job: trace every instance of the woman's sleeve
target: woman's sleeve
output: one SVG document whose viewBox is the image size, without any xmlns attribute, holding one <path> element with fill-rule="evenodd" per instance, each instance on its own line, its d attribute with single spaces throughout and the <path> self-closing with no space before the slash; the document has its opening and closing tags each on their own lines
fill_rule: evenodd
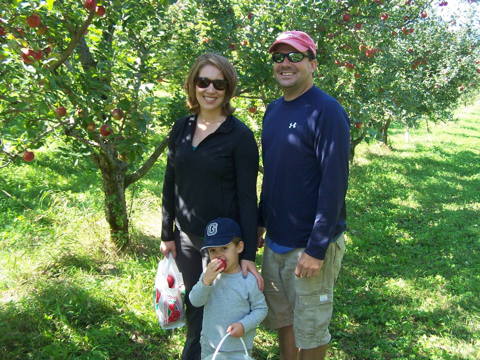
<svg viewBox="0 0 480 360">
<path fill-rule="evenodd" d="M 241 259 L 255 261 L 255 256 L 257 248 L 257 202 L 256 189 L 259 160 L 258 148 L 253 133 L 248 129 L 243 129 L 234 151 L 234 155 L 236 182 L 236 186 L 239 214 L 239 222 L 242 232 L 242 239 L 245 244 L 245 250 L 241 255 Z"/>
<path fill-rule="evenodd" d="M 175 171 L 174 167 L 175 149 L 175 142 L 179 129 L 179 121 L 173 125 L 173 126 L 170 132 L 168 142 L 167 162 L 164 177 L 162 196 L 162 220 L 161 241 L 169 241 L 173 240 L 173 236 L 175 213 Z"/>
</svg>

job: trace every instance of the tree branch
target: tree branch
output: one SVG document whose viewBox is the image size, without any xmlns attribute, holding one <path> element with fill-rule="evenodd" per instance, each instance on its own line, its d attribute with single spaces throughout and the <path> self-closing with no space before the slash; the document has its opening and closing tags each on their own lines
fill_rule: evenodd
<svg viewBox="0 0 480 360">
<path fill-rule="evenodd" d="M 145 175 L 151 168 L 167 146 L 168 141 L 168 137 L 165 137 L 161 142 L 156 148 L 152 154 L 138 170 L 133 173 L 126 176 L 125 181 L 125 188 L 126 188 L 133 183 L 137 181 Z"/>
<path fill-rule="evenodd" d="M 54 71 L 64 63 L 72 53 L 77 46 L 80 41 L 83 37 L 88 27 L 91 23 L 95 15 L 95 11 L 90 11 L 88 17 L 82 25 L 73 36 L 66 50 L 62 54 L 60 58 L 57 61 L 50 65 L 49 70 Z"/>
<path fill-rule="evenodd" d="M 87 45 L 84 37 L 83 36 L 79 39 L 79 43 L 78 45 L 80 57 L 80 61 L 84 70 L 85 71 L 87 71 L 91 68 L 96 66 L 95 60 L 94 59 Z"/>
</svg>

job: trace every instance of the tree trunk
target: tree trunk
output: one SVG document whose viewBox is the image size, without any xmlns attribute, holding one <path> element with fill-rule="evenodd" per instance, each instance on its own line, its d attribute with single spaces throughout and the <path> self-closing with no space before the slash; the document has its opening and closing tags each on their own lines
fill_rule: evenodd
<svg viewBox="0 0 480 360">
<path fill-rule="evenodd" d="M 391 119 L 389 118 L 388 118 L 385 124 L 382 126 L 381 131 L 381 142 L 385 143 L 383 144 L 387 146 L 388 146 L 388 130 L 391 123 Z"/>
<path fill-rule="evenodd" d="M 351 138 L 350 145 L 350 152 L 349 161 L 352 162 L 353 162 L 353 158 L 354 160 L 356 146 L 360 144 L 363 140 L 365 138 L 366 134 L 365 132 L 361 132 L 363 133 L 357 138 Z"/>
<path fill-rule="evenodd" d="M 110 161 L 105 154 L 95 155 L 95 160 L 102 174 L 103 186 L 105 201 L 105 213 L 106 219 L 110 227 L 110 235 L 117 248 L 121 250 L 127 246 L 129 241 L 129 222 L 125 194 L 125 180 L 127 167 L 126 163 L 119 160 Z"/>
</svg>

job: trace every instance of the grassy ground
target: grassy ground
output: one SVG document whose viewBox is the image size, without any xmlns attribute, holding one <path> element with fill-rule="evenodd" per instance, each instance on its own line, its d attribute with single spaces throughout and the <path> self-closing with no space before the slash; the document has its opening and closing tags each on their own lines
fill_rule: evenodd
<svg viewBox="0 0 480 360">
<path fill-rule="evenodd" d="M 480 359 L 480 101 L 475 106 L 459 109 L 459 122 L 434 126 L 430 134 L 423 129 L 412 131 L 408 143 L 400 132 L 392 137 L 393 149 L 375 145 L 360 147 L 352 171 L 348 198 L 349 218 L 348 248 L 338 286 L 335 312 L 331 330 L 334 335 L 330 359 Z M 133 246 L 127 254 L 118 255 L 107 239 L 107 230 L 102 211 L 102 196 L 95 171 L 90 164 L 77 164 L 71 158 L 59 158 L 53 146 L 39 155 L 34 163 L 0 170 L 0 354 L 6 359 L 177 359 L 184 337 L 183 330 L 163 332 L 156 323 L 152 305 L 152 286 L 158 255 L 160 181 L 164 164 L 159 163 L 142 183 L 129 190 L 132 222 Z M 260 359 L 278 359 L 276 336 L 261 327 L 256 340 L 255 358 Z"/>
</svg>

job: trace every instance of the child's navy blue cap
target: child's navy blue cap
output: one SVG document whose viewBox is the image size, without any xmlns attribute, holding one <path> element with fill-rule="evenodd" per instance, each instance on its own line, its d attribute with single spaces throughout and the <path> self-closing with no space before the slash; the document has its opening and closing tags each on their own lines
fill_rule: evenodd
<svg viewBox="0 0 480 360">
<path fill-rule="evenodd" d="M 235 221 L 229 218 L 218 218 L 213 220 L 207 224 L 204 237 L 203 245 L 201 250 L 212 247 L 224 246 L 231 242 L 233 238 L 237 237 L 241 237 L 241 230 L 239 224 Z"/>
</svg>

